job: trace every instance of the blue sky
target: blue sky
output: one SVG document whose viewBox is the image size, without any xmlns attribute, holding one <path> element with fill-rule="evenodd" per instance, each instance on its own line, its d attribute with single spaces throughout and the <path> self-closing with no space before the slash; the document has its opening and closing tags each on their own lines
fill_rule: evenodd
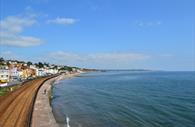
<svg viewBox="0 0 195 127">
<path fill-rule="evenodd" d="M 139 68 L 161 70 L 195 70 L 195 4 L 194 0 L 13 0 L 1 0 L 0 17 L 1 23 L 0 38 L 0 55 L 8 59 L 15 59 L 47 62 L 59 64 L 77 66 L 90 68 L 117 69 L 135 69 Z"/>
</svg>

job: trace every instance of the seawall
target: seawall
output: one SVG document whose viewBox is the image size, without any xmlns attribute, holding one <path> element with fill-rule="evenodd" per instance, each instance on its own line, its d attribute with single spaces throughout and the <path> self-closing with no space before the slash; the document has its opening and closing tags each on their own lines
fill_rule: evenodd
<svg viewBox="0 0 195 127">
<path fill-rule="evenodd" d="M 37 94 L 37 96 L 35 102 L 32 116 L 31 127 L 59 127 L 55 119 L 52 111 L 52 107 L 50 105 L 50 101 L 49 99 L 51 95 L 50 94 L 52 86 L 55 83 L 53 82 L 57 82 L 66 78 L 70 78 L 75 76 L 80 74 L 78 73 L 74 73 L 76 74 L 67 74 L 69 75 L 62 74 L 54 78 L 50 79 L 43 84 L 40 88 Z"/>
</svg>

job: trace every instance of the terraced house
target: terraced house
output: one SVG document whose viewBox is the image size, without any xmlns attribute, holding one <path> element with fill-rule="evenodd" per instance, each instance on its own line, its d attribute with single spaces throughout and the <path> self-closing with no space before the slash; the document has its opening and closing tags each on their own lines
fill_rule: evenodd
<svg viewBox="0 0 195 127">
<path fill-rule="evenodd" d="M 4 65 L 0 65 L 0 83 L 5 83 L 9 82 L 10 78 L 10 74 L 9 71 L 8 66 Z"/>
</svg>

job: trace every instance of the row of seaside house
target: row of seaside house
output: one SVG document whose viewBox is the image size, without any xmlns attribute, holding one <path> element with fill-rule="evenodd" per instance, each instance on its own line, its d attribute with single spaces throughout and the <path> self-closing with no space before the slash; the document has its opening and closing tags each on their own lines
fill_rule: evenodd
<svg viewBox="0 0 195 127">
<path fill-rule="evenodd" d="M 34 65 L 26 66 L 28 65 L 22 64 L 12 64 L 14 65 L 10 64 L 12 65 L 7 66 L 9 65 L 0 65 L 0 83 L 6 83 L 12 81 L 16 81 L 17 79 L 17 81 L 25 79 L 32 78 L 40 76 L 51 75 L 49 74 L 54 74 L 58 73 L 58 69 L 56 68 L 45 67 L 43 68 L 39 68 Z"/>
</svg>

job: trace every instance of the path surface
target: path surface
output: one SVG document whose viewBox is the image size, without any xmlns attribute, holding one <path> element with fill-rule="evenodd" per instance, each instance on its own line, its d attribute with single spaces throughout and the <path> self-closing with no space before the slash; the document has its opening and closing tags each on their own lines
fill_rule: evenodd
<svg viewBox="0 0 195 127">
<path fill-rule="evenodd" d="M 55 119 L 53 115 L 52 109 L 50 105 L 49 98 L 49 91 L 51 91 L 51 85 L 52 87 L 54 80 L 56 84 L 59 81 L 64 79 L 73 77 L 78 75 L 81 73 L 75 73 L 73 74 L 62 74 L 45 82 L 41 87 L 38 92 L 34 106 L 34 109 L 32 119 L 32 123 L 31 127 L 59 127 L 59 125 L 57 124 Z M 45 90 L 46 92 L 46 93 L 44 92 Z"/>
<path fill-rule="evenodd" d="M 0 127 L 27 127 L 30 125 L 34 102 L 38 91 L 40 86 L 47 80 L 52 77 L 47 77 L 43 78 L 37 79 L 24 83 L 25 84 L 16 90 L 4 96 L 1 96 L 0 99 Z"/>
<path fill-rule="evenodd" d="M 53 115 L 51 106 L 50 105 L 49 99 L 49 95 L 48 95 L 50 90 L 51 90 L 52 83 L 54 82 L 57 77 L 55 78 L 53 78 L 45 82 L 41 87 L 38 92 L 34 107 L 34 109 L 32 119 L 32 125 L 30 126 L 35 127 L 58 127 L 58 124 L 57 124 Z M 46 93 L 44 92 L 45 90 L 46 92 Z"/>
</svg>

